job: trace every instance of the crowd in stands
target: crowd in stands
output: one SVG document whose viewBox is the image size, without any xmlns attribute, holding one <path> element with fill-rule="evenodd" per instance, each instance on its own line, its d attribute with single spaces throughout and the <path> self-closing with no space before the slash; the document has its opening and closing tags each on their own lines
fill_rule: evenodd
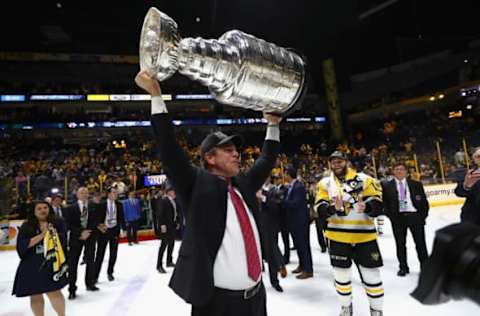
<svg viewBox="0 0 480 316">
<path fill-rule="evenodd" d="M 335 148 L 348 153 L 355 168 L 384 180 L 391 174 L 391 165 L 400 160 L 406 162 L 411 174 L 425 183 L 440 183 L 442 179 L 436 148 L 436 141 L 440 144 L 446 181 L 456 181 L 457 170 L 464 167 L 462 140 L 464 136 L 470 148 L 480 143 L 480 132 L 478 128 L 478 118 L 473 117 L 450 121 L 439 112 L 403 116 L 362 126 L 350 126 L 350 143 L 338 145 L 328 141 L 328 137 L 323 130 L 307 130 L 301 126 L 285 131 L 282 135 L 282 143 L 283 149 L 274 172 L 282 175 L 282 167 L 290 163 L 297 167 L 303 180 L 313 190 L 315 185 L 328 169 L 327 157 Z M 14 203 L 22 203 L 27 200 L 29 194 L 34 199 L 46 197 L 52 188 L 58 188 L 63 194 L 67 178 L 67 201 L 73 200 L 75 190 L 81 185 L 85 185 L 93 192 L 99 192 L 116 181 L 121 196 L 132 190 L 143 192 L 148 199 L 148 190 L 141 191 L 144 187 L 144 176 L 163 173 L 162 164 L 156 157 L 154 145 L 149 129 L 139 129 L 125 136 L 126 142 L 125 148 L 117 148 L 109 139 L 101 139 L 89 145 L 65 145 L 62 139 L 49 137 L 46 133 L 40 138 L 32 138 L 30 133 L 14 134 L 4 133 L 0 146 L 0 178 L 2 182 L 2 201 L 10 200 L 3 208 L 10 209 Z M 199 145 L 203 135 L 210 131 L 199 129 L 179 129 L 181 145 L 194 163 L 199 164 Z M 245 168 L 250 166 L 259 154 L 263 136 L 262 127 L 249 131 L 245 129 L 241 132 L 251 146 L 242 149 L 242 160 Z M 414 154 L 416 154 L 417 164 L 415 164 Z"/>
<path fill-rule="evenodd" d="M 91 78 L 84 78 L 78 77 L 69 82 L 64 81 L 60 83 L 52 81 L 32 81 L 31 83 L 25 82 L 7 81 L 0 80 L 0 94 L 75 94 L 79 95 L 94 94 L 133 94 L 144 93 L 136 87 L 132 81 L 113 81 L 100 83 L 91 80 Z M 205 87 L 196 82 L 179 75 L 175 75 L 167 81 L 162 84 L 162 89 L 164 93 L 180 93 L 184 94 L 195 93 L 208 93 Z"/>
</svg>

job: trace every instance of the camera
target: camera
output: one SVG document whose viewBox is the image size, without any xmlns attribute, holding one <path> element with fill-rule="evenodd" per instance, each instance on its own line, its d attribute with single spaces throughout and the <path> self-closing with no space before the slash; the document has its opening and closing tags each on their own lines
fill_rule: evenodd
<svg viewBox="0 0 480 316">
<path fill-rule="evenodd" d="M 417 288 L 410 294 L 416 299 L 423 304 L 430 305 L 434 305 L 446 302 L 450 299 L 458 300 L 466 298 L 480 305 L 480 226 L 469 223 L 452 224 L 436 232 L 432 254 L 425 263 L 422 268 Z"/>
</svg>

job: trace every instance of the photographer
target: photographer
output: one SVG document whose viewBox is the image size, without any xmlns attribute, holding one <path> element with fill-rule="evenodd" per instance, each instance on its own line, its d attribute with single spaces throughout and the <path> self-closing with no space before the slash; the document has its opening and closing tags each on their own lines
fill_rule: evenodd
<svg viewBox="0 0 480 316">
<path fill-rule="evenodd" d="M 455 190 L 455 194 L 460 197 L 465 197 L 466 200 L 462 208 L 461 215 L 461 223 L 467 222 L 472 223 L 476 225 L 480 225 L 480 156 L 480 147 L 476 147 L 472 156 L 474 162 L 476 166 L 472 170 L 468 171 L 464 178 L 463 182 L 459 182 Z"/>
</svg>

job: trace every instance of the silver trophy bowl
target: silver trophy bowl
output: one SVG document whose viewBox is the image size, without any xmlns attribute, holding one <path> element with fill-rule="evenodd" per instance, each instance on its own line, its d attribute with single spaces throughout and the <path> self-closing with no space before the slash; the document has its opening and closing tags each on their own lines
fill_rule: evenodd
<svg viewBox="0 0 480 316">
<path fill-rule="evenodd" d="M 237 30 L 233 30 L 224 34 L 218 39 L 186 38 L 180 39 L 176 22 L 158 9 L 151 7 L 145 17 L 142 29 L 140 43 L 140 66 L 142 70 L 146 69 L 160 81 L 166 80 L 177 71 L 190 78 L 199 81 L 208 88 L 216 100 L 224 104 L 265 112 L 285 115 L 300 107 L 302 99 L 306 92 L 306 62 L 299 54 Z"/>
</svg>

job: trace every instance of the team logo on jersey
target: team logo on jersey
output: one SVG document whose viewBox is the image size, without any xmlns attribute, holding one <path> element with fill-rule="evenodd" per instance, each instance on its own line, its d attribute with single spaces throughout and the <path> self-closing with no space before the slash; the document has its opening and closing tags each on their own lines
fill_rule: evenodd
<svg viewBox="0 0 480 316">
<path fill-rule="evenodd" d="M 344 188 L 344 192 L 350 195 L 351 199 L 350 203 L 353 204 L 359 201 L 360 201 L 360 196 L 363 190 L 363 186 L 364 184 L 362 180 L 357 176 L 354 178 L 346 181 L 345 184 Z"/>
<path fill-rule="evenodd" d="M 374 261 L 379 261 L 380 257 L 380 254 L 378 252 L 375 252 L 371 253 L 371 256 Z"/>
</svg>

